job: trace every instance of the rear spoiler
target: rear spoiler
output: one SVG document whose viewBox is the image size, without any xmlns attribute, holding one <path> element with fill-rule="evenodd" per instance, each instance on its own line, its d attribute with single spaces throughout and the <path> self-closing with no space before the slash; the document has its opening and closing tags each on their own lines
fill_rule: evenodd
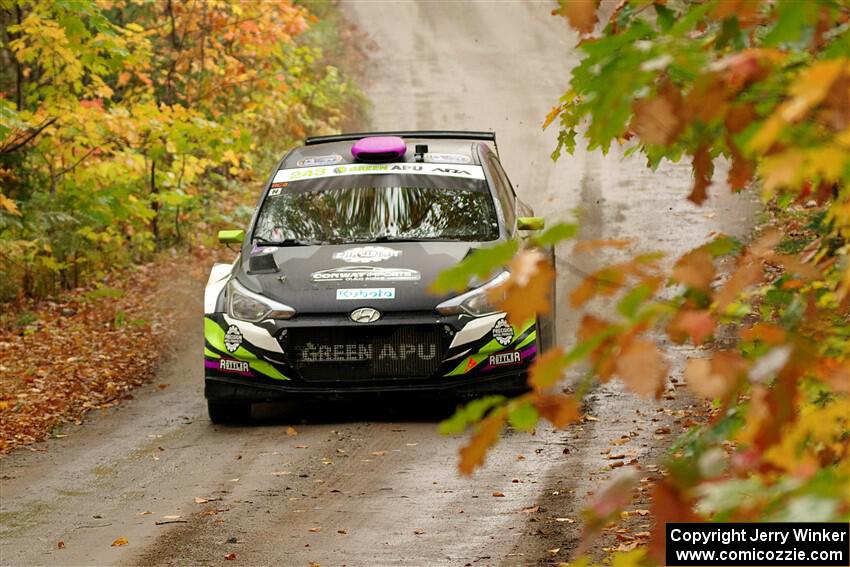
<svg viewBox="0 0 850 567">
<path fill-rule="evenodd" d="M 355 141 L 365 137 L 376 136 L 395 136 L 403 138 L 444 139 L 451 139 L 472 140 L 488 142 L 492 142 L 497 156 L 499 152 L 495 132 L 473 131 L 461 131 L 439 130 L 437 131 L 394 131 L 350 133 L 335 135 L 317 136 L 307 137 L 304 142 L 305 146 L 331 142 L 350 141 Z"/>
<path fill-rule="evenodd" d="M 456 139 L 486 141 L 496 143 L 496 137 L 494 132 L 470 131 L 386 131 L 382 132 L 370 132 L 350 133 L 335 135 L 317 136 L 307 137 L 304 142 L 306 146 L 330 142 L 349 141 L 355 141 L 365 137 L 376 136 L 395 136 L 403 138 L 446 139 Z"/>
</svg>

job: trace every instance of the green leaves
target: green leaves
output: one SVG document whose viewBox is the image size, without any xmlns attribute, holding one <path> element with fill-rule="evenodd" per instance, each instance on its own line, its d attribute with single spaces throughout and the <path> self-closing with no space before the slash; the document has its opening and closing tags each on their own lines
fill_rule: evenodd
<svg viewBox="0 0 850 567">
<path fill-rule="evenodd" d="M 533 238 L 534 244 L 541 247 L 546 247 L 554 245 L 562 241 L 574 238 L 578 232 L 578 225 L 574 223 L 559 223 L 552 226 L 539 235 Z"/>
<path fill-rule="evenodd" d="M 438 294 L 442 294 L 452 291 L 460 292 L 467 288 L 471 279 L 476 278 L 483 281 L 496 270 L 506 265 L 513 257 L 519 247 L 518 241 L 510 240 L 488 247 L 474 250 L 463 260 L 455 266 L 441 273 L 431 286 L 431 291 Z"/>
<path fill-rule="evenodd" d="M 470 426 L 477 423 L 492 409 L 503 404 L 507 399 L 503 396 L 492 395 L 477 399 L 458 409 L 453 416 L 441 422 L 438 429 L 441 434 L 446 435 L 450 435 L 463 433 Z"/>
</svg>

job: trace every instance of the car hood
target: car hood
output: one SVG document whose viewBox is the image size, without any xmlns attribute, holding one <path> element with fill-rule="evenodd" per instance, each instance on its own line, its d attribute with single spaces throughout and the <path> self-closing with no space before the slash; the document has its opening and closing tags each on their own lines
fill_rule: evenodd
<svg viewBox="0 0 850 567">
<path fill-rule="evenodd" d="M 339 245 L 270 247 L 255 247 L 243 255 L 237 276 L 246 287 L 292 307 L 300 314 L 349 312 L 360 307 L 372 307 L 384 312 L 401 311 L 430 311 L 448 296 L 436 296 L 427 289 L 442 271 L 457 264 L 473 250 L 486 244 L 478 242 L 404 242 Z"/>
</svg>

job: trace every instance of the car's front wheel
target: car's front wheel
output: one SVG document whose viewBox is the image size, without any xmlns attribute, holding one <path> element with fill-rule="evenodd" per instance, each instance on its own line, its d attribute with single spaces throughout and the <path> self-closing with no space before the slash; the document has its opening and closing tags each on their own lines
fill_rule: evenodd
<svg viewBox="0 0 850 567">
<path fill-rule="evenodd" d="M 207 400 L 208 412 L 209 417 L 212 423 L 217 424 L 236 424 L 249 422 L 251 419 L 251 410 L 252 406 L 251 402 L 235 401 Z"/>
</svg>

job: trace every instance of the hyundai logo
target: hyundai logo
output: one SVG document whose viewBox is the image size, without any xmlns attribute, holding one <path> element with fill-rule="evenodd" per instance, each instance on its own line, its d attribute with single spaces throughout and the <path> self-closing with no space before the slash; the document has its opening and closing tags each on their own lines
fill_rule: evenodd
<svg viewBox="0 0 850 567">
<path fill-rule="evenodd" d="M 381 317 L 381 313 L 375 309 L 366 307 L 357 309 L 351 312 L 350 317 L 351 320 L 358 323 L 369 323 L 377 321 Z"/>
</svg>

